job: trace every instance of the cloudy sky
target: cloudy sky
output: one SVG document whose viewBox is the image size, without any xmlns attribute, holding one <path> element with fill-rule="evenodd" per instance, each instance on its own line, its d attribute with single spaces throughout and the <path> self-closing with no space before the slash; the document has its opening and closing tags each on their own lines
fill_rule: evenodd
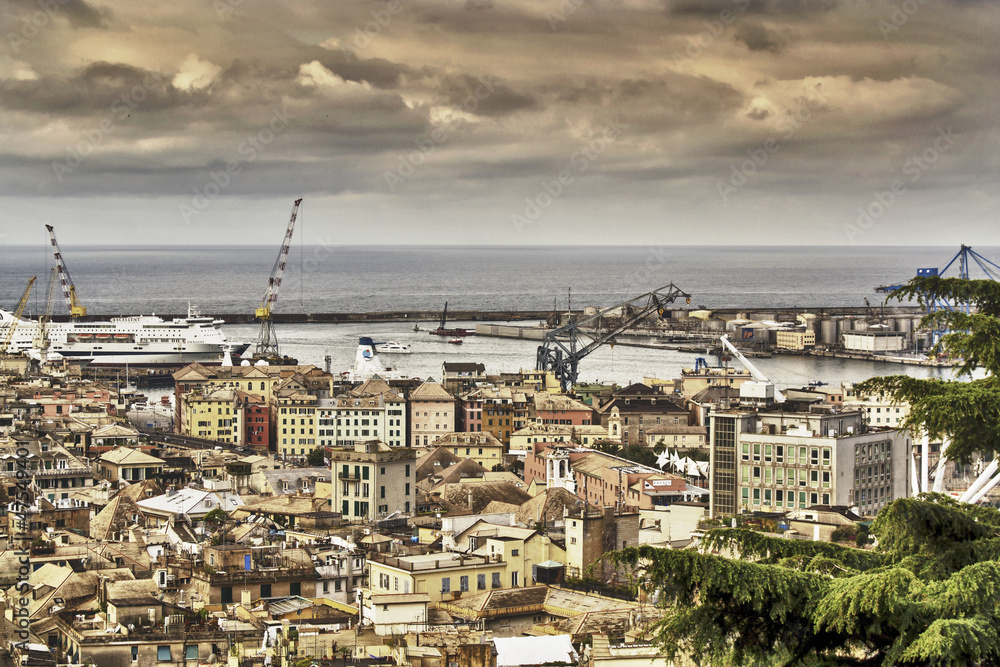
<svg viewBox="0 0 1000 667">
<path fill-rule="evenodd" d="M 801 244 L 1000 245 L 998 214 L 1000 15 L 999 3 L 949 0 L 356 0 L 275 3 L 252 0 L 173 0 L 164 3 L 94 0 L 7 0 L 0 9 L 0 243 L 43 242 L 43 223 L 56 225 L 61 244 L 279 243 L 294 199 L 303 196 L 301 231 L 306 243 L 617 244 Z"/>
</svg>

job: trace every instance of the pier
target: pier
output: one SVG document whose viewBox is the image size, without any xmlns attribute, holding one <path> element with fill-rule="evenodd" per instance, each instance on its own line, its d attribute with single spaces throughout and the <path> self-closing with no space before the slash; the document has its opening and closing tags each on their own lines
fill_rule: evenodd
<svg viewBox="0 0 1000 667">
<path fill-rule="evenodd" d="M 275 323 L 320 323 L 331 324 L 362 322 L 405 322 L 440 321 L 441 310 L 414 310 L 410 311 L 377 311 L 346 313 L 289 313 L 275 312 L 270 315 Z M 872 309 L 864 307 L 843 307 L 707 308 L 687 306 L 683 308 L 671 308 L 670 313 L 675 318 L 686 318 L 691 311 L 710 310 L 718 316 L 733 316 L 743 314 L 752 319 L 781 319 L 807 313 L 822 317 L 861 317 L 873 315 Z M 568 312 L 578 316 L 584 315 L 585 311 L 577 309 L 570 311 L 532 310 L 448 310 L 448 321 L 502 322 L 545 320 L 554 314 L 564 315 Z M 877 307 L 879 317 L 922 316 L 922 310 L 914 306 Z M 258 322 L 253 311 L 241 313 L 202 313 L 233 324 Z M 119 315 L 111 314 L 88 313 L 81 321 L 105 321 Z M 160 317 L 166 320 L 187 317 L 187 313 L 170 314 L 156 313 Z M 70 321 L 69 315 L 55 315 L 53 321 Z"/>
</svg>

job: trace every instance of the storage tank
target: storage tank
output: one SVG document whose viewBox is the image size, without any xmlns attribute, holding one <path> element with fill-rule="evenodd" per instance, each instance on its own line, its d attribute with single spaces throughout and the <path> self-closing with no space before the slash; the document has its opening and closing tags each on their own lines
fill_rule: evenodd
<svg viewBox="0 0 1000 667">
<path fill-rule="evenodd" d="M 853 331 L 864 332 L 869 329 L 869 324 L 866 320 L 860 319 L 854 321 L 853 326 Z"/>
<path fill-rule="evenodd" d="M 894 330 L 904 333 L 910 333 L 912 330 L 912 319 L 908 317 L 898 317 L 893 320 L 893 326 Z"/>
<path fill-rule="evenodd" d="M 833 318 L 825 318 L 820 323 L 820 336 L 819 336 L 821 343 L 828 345 L 834 345 L 839 343 L 838 334 L 838 321 Z"/>
</svg>

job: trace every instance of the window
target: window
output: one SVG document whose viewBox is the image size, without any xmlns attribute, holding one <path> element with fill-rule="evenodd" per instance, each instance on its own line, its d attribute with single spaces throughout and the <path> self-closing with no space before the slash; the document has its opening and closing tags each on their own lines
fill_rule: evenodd
<svg viewBox="0 0 1000 667">
<path fill-rule="evenodd" d="M 518 556 L 519 554 L 519 549 L 512 549 L 511 552 L 511 556 L 514 557 Z"/>
<path fill-rule="evenodd" d="M 519 572 L 516 571 L 511 573 L 511 583 L 512 587 L 516 587 L 519 586 Z"/>
<path fill-rule="evenodd" d="M 260 589 L 260 598 L 268 598 L 272 597 L 271 584 L 261 584 Z"/>
<path fill-rule="evenodd" d="M 501 581 L 501 573 L 495 571 L 492 575 L 492 579 L 491 583 L 493 588 L 500 588 L 502 584 Z"/>
<path fill-rule="evenodd" d="M 198 645 L 189 645 L 185 647 L 185 660 L 198 660 Z"/>
<path fill-rule="evenodd" d="M 486 574 L 477 574 L 477 590 L 486 590 Z"/>
<path fill-rule="evenodd" d="M 469 583 L 469 579 L 468 575 L 462 575 L 460 578 L 460 591 L 468 591 Z"/>
<path fill-rule="evenodd" d="M 291 582 L 289 585 L 289 595 L 296 596 L 301 595 L 301 582 Z"/>
<path fill-rule="evenodd" d="M 131 658 L 132 662 L 136 662 L 138 659 L 138 646 L 132 646 L 131 649 Z M 50 645 L 51 647 L 51 642 Z"/>
<path fill-rule="evenodd" d="M 444 577 L 441 581 L 441 593 L 450 593 L 450 577 Z"/>
<path fill-rule="evenodd" d="M 229 604 L 233 603 L 233 590 L 231 586 L 225 586 L 221 588 L 221 602 L 224 604 Z"/>
<path fill-rule="evenodd" d="M 163 662 L 169 662 L 171 658 L 170 646 L 161 646 L 163 645 L 157 647 L 157 660 Z"/>
</svg>

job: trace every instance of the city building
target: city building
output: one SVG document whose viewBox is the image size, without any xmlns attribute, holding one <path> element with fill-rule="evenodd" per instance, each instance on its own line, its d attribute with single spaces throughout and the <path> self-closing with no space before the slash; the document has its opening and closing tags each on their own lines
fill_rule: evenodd
<svg viewBox="0 0 1000 667">
<path fill-rule="evenodd" d="M 860 411 L 828 408 L 811 411 L 786 408 L 756 411 L 740 410 L 710 414 L 709 437 L 711 450 L 710 513 L 714 517 L 756 510 L 783 512 L 818 505 L 854 506 L 862 516 L 873 516 L 890 501 L 908 494 L 910 437 L 908 432 L 889 429 L 868 429 Z"/>
<path fill-rule="evenodd" d="M 617 393 L 611 400 L 601 406 L 598 410 L 602 425 L 611 432 L 610 421 L 615 411 L 620 415 L 622 432 L 621 441 L 626 445 L 646 444 L 645 434 L 649 429 L 663 425 L 688 425 L 689 414 L 685 408 L 681 407 L 668 396 L 660 393 L 644 385 L 633 384 Z"/>
<path fill-rule="evenodd" d="M 593 409 L 588 405 L 582 402 L 561 394 L 544 392 L 536 392 L 533 397 L 535 418 L 535 423 L 550 425 L 564 425 L 587 426 L 593 424 Z"/>
<path fill-rule="evenodd" d="M 345 521 L 360 522 L 373 522 L 397 511 L 410 515 L 416 508 L 416 455 L 412 449 L 405 447 L 391 447 L 376 440 L 367 442 L 357 444 L 352 449 L 334 449 L 330 455 L 333 475 L 332 488 L 332 509 L 341 513 Z"/>
<path fill-rule="evenodd" d="M 120 447 L 101 455 L 94 465 L 94 474 L 100 478 L 112 482 L 123 480 L 127 482 L 134 482 L 157 478 L 162 472 L 165 464 L 164 460 L 135 449 Z"/>
<path fill-rule="evenodd" d="M 456 432 L 441 434 L 439 438 L 433 443 L 435 447 L 443 447 L 450 451 L 456 456 L 463 459 L 471 458 L 487 470 L 492 470 L 497 466 L 502 464 L 505 447 L 491 432 Z"/>
<path fill-rule="evenodd" d="M 427 381 L 422 384 L 409 394 L 410 441 L 414 447 L 433 445 L 438 438 L 455 431 L 456 417 L 456 399 L 439 384 Z"/>
<path fill-rule="evenodd" d="M 789 328 L 778 328 L 775 332 L 775 347 L 780 349 L 795 350 L 803 350 L 815 347 L 816 341 L 815 331 L 807 328 Z"/>
<path fill-rule="evenodd" d="M 318 404 L 320 445 L 331 447 L 350 447 L 372 440 L 378 440 L 392 447 L 407 447 L 407 413 L 405 399 L 380 378 L 373 377 L 351 392 L 326 399 L 320 399 Z"/>
</svg>

